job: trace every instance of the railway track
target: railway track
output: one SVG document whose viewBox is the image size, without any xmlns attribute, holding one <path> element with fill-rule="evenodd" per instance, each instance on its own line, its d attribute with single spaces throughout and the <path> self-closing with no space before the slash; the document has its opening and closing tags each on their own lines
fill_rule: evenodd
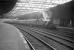
<svg viewBox="0 0 74 50">
<path fill-rule="evenodd" d="M 70 30 L 70 31 L 69 30 L 64 31 L 60 28 L 59 30 L 56 31 L 56 30 L 52 30 L 50 29 L 50 31 L 46 29 L 43 28 L 43 29 L 42 28 L 38 28 L 39 30 L 41 29 L 45 31 L 46 30 L 47 32 L 49 32 L 60 35 L 60 36 L 64 36 L 65 37 L 71 38 L 74 39 L 73 35 L 74 36 L 73 32 L 74 33 L 74 31 L 73 30 Z M 28 27 L 26 24 L 18 24 L 18 25 L 27 26 Z M 33 28 L 36 28 L 37 29 L 36 25 L 35 27 L 33 27 Z M 29 25 L 29 27 L 31 27 L 32 28 L 32 25 L 31 26 Z M 60 29 L 61 29 L 61 30 Z"/>
<path fill-rule="evenodd" d="M 74 30 L 69 30 L 71 31 L 67 30 L 66 31 L 61 29 L 62 30 L 58 29 L 60 30 L 54 30 L 41 28 L 37 27 L 39 28 L 35 27 L 33 27 L 35 29 L 35 28 L 39 30 L 41 30 L 52 33 L 56 35 L 56 34 L 62 36 L 62 37 L 66 37 L 72 39 L 73 41 L 74 37 L 72 36 L 74 36 L 73 32 L 74 34 Z M 27 27 L 28 27 L 28 26 L 27 25 Z M 31 27 L 31 28 L 32 28 L 32 27 Z"/>
<path fill-rule="evenodd" d="M 58 37 L 59 38 L 63 39 L 72 43 L 74 43 L 74 38 L 70 37 L 69 38 L 67 37 L 61 36 L 55 33 L 54 35 L 53 32 L 48 33 L 50 32 L 46 30 L 46 31 L 42 29 L 36 28 L 30 28 L 30 29 L 35 31 L 38 32 L 46 33 L 46 34 Z M 28 26 L 27 28 L 29 28 Z"/>
<path fill-rule="evenodd" d="M 56 32 L 52 32 L 50 29 L 50 31 L 45 29 L 41 29 L 36 27 L 28 27 L 27 25 L 27 27 L 23 25 L 20 24 L 21 27 L 30 28 L 32 30 L 37 31 L 35 32 L 40 32 L 45 33 L 49 35 L 56 36 L 57 37 L 68 41 L 74 43 L 74 38 L 73 38 L 69 36 L 65 36 L 63 35 L 64 36 L 59 35 L 63 33 L 57 34 Z M 18 24 L 18 26 L 19 26 L 19 25 Z"/>
<path fill-rule="evenodd" d="M 38 28 L 40 31 L 40 29 L 45 31 L 48 32 L 50 32 L 56 34 L 67 37 L 72 38 L 74 38 L 73 36 L 74 30 L 70 31 L 72 30 L 69 31 L 69 30 L 64 31 L 66 30 L 62 30 L 61 27 L 59 31 L 58 29 L 56 30 L 46 29 L 42 28 Z M 34 28 L 38 29 L 37 28 L 37 27 L 33 27 Z M 50 30 L 51 31 L 49 31 L 49 30 Z M 32 28 L 32 27 L 31 27 L 31 28 Z"/>
<path fill-rule="evenodd" d="M 40 39 L 34 36 L 28 32 L 20 28 L 18 29 L 21 30 L 21 31 L 26 39 L 26 40 L 30 46 L 31 50 L 56 50 L 56 49 L 52 47 L 48 44 Z"/>
<path fill-rule="evenodd" d="M 51 38 L 52 36 L 48 36 L 43 33 L 40 31 L 31 28 L 27 28 L 20 25 L 17 25 L 18 28 L 28 33 L 29 34 L 42 41 L 48 45 L 49 44 L 49 46 L 51 46 L 51 48 L 55 48 L 55 50 L 73 50 L 73 47 L 72 44 L 71 45 L 69 45 L 70 43 L 66 41 L 64 41 L 63 43 L 60 43 L 61 41 L 57 41 L 61 39 L 57 39 L 56 37 L 53 36 L 53 38 Z M 54 39 L 57 39 L 57 40 L 54 40 Z M 53 38 L 55 38 L 53 39 Z M 41 33 L 42 33 L 42 34 Z M 63 41 L 63 40 L 62 41 Z M 67 43 L 66 42 L 67 42 Z"/>
<path fill-rule="evenodd" d="M 74 47 L 73 47 L 74 41 L 65 37 L 59 36 L 45 31 L 43 31 L 43 29 L 35 28 L 35 27 L 32 28 L 32 27 L 27 27 L 21 24 L 12 24 L 15 25 L 17 28 L 20 29 L 20 31 L 21 31 L 26 39 L 26 40 L 28 43 L 31 49 L 31 50 L 43 50 L 43 49 L 41 49 L 42 47 L 40 47 L 38 46 L 39 44 L 41 45 L 41 44 L 43 44 L 42 46 L 45 46 L 45 49 L 44 50 L 49 50 L 50 49 L 50 50 L 74 50 Z M 38 45 L 35 46 L 34 44 L 36 44 L 37 43 Z M 35 40 L 32 40 L 32 39 L 35 39 Z M 26 32 L 26 33 L 25 33 Z M 36 47 L 37 47 L 37 48 Z M 43 48 L 44 48 L 44 47 Z"/>
<path fill-rule="evenodd" d="M 64 37 L 50 33 L 43 31 L 42 31 L 38 29 L 39 30 L 32 28 L 31 29 L 31 30 L 36 32 L 49 38 L 55 39 L 55 40 L 60 42 L 61 43 L 73 48 L 74 48 L 73 43 L 74 45 L 74 41 L 65 37 Z"/>
</svg>

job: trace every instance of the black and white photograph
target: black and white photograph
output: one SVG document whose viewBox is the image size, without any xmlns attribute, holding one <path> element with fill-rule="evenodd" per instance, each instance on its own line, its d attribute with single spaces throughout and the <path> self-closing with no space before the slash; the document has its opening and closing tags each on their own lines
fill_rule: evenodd
<svg viewBox="0 0 74 50">
<path fill-rule="evenodd" d="M 0 50 L 74 50 L 74 0 L 0 0 Z"/>
</svg>

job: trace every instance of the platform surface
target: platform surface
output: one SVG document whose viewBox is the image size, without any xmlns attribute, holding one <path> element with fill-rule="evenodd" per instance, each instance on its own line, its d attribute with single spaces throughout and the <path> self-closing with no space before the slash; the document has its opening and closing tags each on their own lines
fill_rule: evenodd
<svg viewBox="0 0 74 50">
<path fill-rule="evenodd" d="M 30 50 L 30 49 L 26 41 L 23 37 L 22 33 L 15 27 L 9 24 L 4 23 L 0 22 L 0 50 Z"/>
</svg>

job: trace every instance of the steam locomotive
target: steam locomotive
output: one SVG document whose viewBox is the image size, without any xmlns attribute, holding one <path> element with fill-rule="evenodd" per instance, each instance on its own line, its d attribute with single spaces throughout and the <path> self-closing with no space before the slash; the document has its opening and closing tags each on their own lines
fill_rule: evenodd
<svg viewBox="0 0 74 50">
<path fill-rule="evenodd" d="M 74 1 L 71 1 L 69 2 L 55 6 L 55 7 L 48 9 L 47 14 L 50 10 L 52 12 L 51 19 L 52 20 L 44 23 L 45 27 L 50 28 L 54 27 L 55 29 L 57 26 L 68 27 L 74 27 L 74 19 L 73 21 L 74 17 L 73 18 L 74 14 L 73 16 L 74 12 L 74 9 L 73 11 L 74 7 L 73 4 L 74 6 Z M 3 14 L 7 13 L 12 10 L 15 5 L 17 1 L 18 0 L 0 0 L 0 18 L 3 18 Z M 50 15 L 49 14 L 49 16 L 50 16 Z"/>
</svg>

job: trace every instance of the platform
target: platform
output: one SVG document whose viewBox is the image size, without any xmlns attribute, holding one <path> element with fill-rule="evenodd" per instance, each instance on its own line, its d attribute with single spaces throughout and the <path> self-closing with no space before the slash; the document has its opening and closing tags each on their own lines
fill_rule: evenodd
<svg viewBox="0 0 74 50">
<path fill-rule="evenodd" d="M 0 22 L 0 50 L 30 50 L 30 49 L 26 41 L 23 37 L 22 33 L 15 27 L 9 24 L 7 24 Z"/>
</svg>

